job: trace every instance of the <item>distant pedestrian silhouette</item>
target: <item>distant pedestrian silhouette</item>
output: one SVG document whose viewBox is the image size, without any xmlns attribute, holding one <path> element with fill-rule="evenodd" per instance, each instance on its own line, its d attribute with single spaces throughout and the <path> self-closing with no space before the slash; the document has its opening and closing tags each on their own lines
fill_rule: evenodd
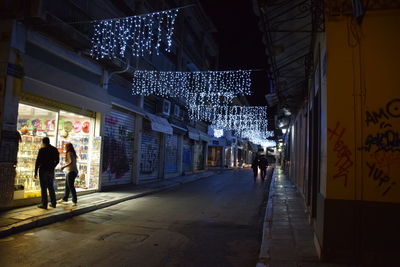
<svg viewBox="0 0 400 267">
<path fill-rule="evenodd" d="M 257 156 L 253 159 L 251 167 L 253 170 L 254 179 L 256 179 L 257 175 L 258 175 L 258 171 L 259 161 Z"/>
<path fill-rule="evenodd" d="M 261 157 L 259 161 L 259 166 L 261 173 L 262 180 L 263 179 L 265 179 L 266 175 L 267 165 L 268 167 L 268 162 L 265 156 L 264 155 L 262 156 Z"/>
</svg>

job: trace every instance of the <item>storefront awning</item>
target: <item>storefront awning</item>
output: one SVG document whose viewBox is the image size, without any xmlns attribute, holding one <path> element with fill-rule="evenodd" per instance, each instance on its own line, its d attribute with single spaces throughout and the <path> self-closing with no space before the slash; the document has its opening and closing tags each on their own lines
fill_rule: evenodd
<svg viewBox="0 0 400 267">
<path fill-rule="evenodd" d="M 145 111 L 146 118 L 148 118 L 149 119 L 151 123 L 151 127 L 153 131 L 161 132 L 164 133 L 172 135 L 173 134 L 173 130 L 172 127 L 166 119 L 160 117 L 150 113 L 146 112 Z"/>
<path fill-rule="evenodd" d="M 175 134 L 182 135 L 186 133 L 187 131 L 188 130 L 175 124 L 171 123 L 171 125 L 173 128 L 173 133 Z"/>
<path fill-rule="evenodd" d="M 200 133 L 197 129 L 187 126 L 188 132 L 188 137 L 191 139 L 196 140 L 200 140 Z"/>
<path fill-rule="evenodd" d="M 207 142 L 209 142 L 211 139 L 209 135 L 208 134 L 201 131 L 199 131 L 199 134 L 200 140 Z"/>
</svg>

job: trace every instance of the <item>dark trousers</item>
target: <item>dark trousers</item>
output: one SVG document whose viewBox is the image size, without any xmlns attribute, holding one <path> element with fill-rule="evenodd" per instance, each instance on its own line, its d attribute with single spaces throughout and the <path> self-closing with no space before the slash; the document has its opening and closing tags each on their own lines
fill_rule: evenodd
<svg viewBox="0 0 400 267">
<path fill-rule="evenodd" d="M 42 205 L 47 208 L 48 202 L 47 189 L 49 192 L 49 194 L 52 205 L 55 206 L 56 204 L 56 197 L 54 187 L 54 170 L 40 170 L 39 168 L 39 176 L 41 189 L 41 193 Z"/>
<path fill-rule="evenodd" d="M 266 173 L 267 169 L 266 167 L 264 168 L 263 166 L 261 169 L 260 167 L 261 173 L 261 177 L 264 179 L 266 177 Z"/>
<path fill-rule="evenodd" d="M 68 172 L 66 176 L 66 181 L 64 197 L 62 198 L 64 201 L 68 201 L 69 195 L 71 191 L 72 196 L 72 200 L 75 204 L 77 201 L 77 197 L 76 190 L 74 184 L 76 176 L 77 178 L 77 173 L 73 171 L 69 172 Z"/>
<path fill-rule="evenodd" d="M 256 178 L 258 174 L 258 168 L 256 167 L 257 168 L 253 168 L 254 179 L 255 178 Z"/>
</svg>

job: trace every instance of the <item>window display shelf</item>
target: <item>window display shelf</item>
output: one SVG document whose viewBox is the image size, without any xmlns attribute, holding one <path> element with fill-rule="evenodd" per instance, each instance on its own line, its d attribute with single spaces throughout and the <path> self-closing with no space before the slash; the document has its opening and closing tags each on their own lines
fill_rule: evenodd
<svg viewBox="0 0 400 267">
<path fill-rule="evenodd" d="M 59 169 L 65 164 L 65 144 L 69 142 L 73 144 L 78 156 L 77 163 L 79 172 L 75 181 L 76 187 L 83 191 L 89 188 L 94 189 L 98 189 L 100 169 L 99 165 L 100 161 L 100 155 L 101 139 L 94 136 L 94 129 L 95 119 L 61 110 L 57 111 L 53 111 L 25 104 L 19 104 L 17 129 L 20 131 L 22 141 L 19 146 L 16 185 L 24 185 L 24 197 L 31 197 L 37 193 L 40 189 L 39 179 L 33 179 L 36 159 L 38 152 L 42 145 L 42 139 L 46 136 L 50 138 L 50 143 L 59 149 L 60 155 L 60 162 L 55 171 L 55 176 L 54 185 L 57 192 L 64 191 L 65 187 L 65 173 Z"/>
</svg>

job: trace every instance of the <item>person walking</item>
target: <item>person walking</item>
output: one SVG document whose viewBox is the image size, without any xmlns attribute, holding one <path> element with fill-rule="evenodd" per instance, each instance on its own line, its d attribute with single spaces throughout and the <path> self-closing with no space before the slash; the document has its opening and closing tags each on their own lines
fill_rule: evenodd
<svg viewBox="0 0 400 267">
<path fill-rule="evenodd" d="M 42 148 L 40 148 L 37 157 L 35 165 L 35 172 L 34 176 L 36 180 L 39 171 L 39 176 L 41 191 L 41 203 L 38 207 L 43 209 L 47 209 L 48 202 L 48 198 L 47 191 L 48 189 L 51 202 L 50 206 L 56 209 L 56 197 L 54 187 L 54 170 L 59 162 L 59 153 L 57 149 L 51 145 L 48 137 L 44 137 L 42 140 Z"/>
<path fill-rule="evenodd" d="M 73 206 L 77 206 L 77 197 L 76 190 L 74 184 L 78 173 L 77 162 L 77 155 L 74 148 L 72 143 L 67 143 L 66 146 L 66 158 L 65 165 L 61 167 L 61 171 L 62 170 L 66 169 L 66 179 L 65 192 L 63 198 L 58 202 L 60 203 L 67 202 L 69 197 L 70 192 L 72 195 Z"/>
<path fill-rule="evenodd" d="M 259 162 L 259 166 L 261 171 L 261 175 L 262 179 L 265 179 L 266 175 L 266 172 L 268 164 L 266 157 L 264 155 L 260 158 Z"/>
<path fill-rule="evenodd" d="M 258 174 L 258 169 L 259 161 L 257 156 L 255 157 L 254 158 L 252 162 L 251 167 L 253 170 L 254 180 L 255 180 Z"/>
</svg>

